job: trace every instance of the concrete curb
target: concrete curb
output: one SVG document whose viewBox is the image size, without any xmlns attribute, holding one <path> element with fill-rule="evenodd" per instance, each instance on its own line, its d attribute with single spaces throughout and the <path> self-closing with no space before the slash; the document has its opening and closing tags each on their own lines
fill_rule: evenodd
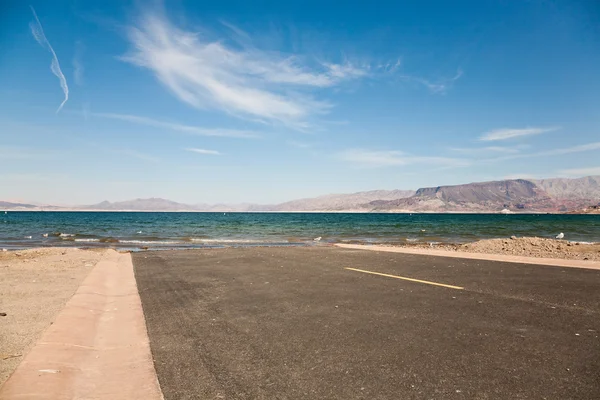
<svg viewBox="0 0 600 400">
<path fill-rule="evenodd" d="M 560 259 L 541 258 L 517 256 L 461 252 L 455 252 L 443 250 L 414 249 L 406 248 L 371 245 L 334 244 L 339 248 L 389 252 L 420 255 L 472 259 L 518 263 L 553 266 L 590 269 L 600 270 L 600 262 Z"/>
<path fill-rule="evenodd" d="M 0 389 L 0 400 L 25 399 L 132 399 L 157 400 L 163 398 L 154 368 L 145 321 L 134 275 L 130 254 L 120 254 L 113 250 L 109 250 L 92 270 L 74 295 L 8 380 Z"/>
</svg>

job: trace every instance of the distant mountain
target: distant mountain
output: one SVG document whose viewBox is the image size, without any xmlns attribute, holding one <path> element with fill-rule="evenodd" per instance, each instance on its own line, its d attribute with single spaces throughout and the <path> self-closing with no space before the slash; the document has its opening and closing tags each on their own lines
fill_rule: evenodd
<svg viewBox="0 0 600 400">
<path fill-rule="evenodd" d="M 18 203 L 9 202 L 5 201 L 0 201 L 0 209 L 30 209 L 35 208 L 38 206 L 32 204 Z"/>
<path fill-rule="evenodd" d="M 295 200 L 279 204 L 271 207 L 271 211 L 331 211 L 358 210 L 369 211 L 368 206 L 366 209 L 364 204 L 377 200 L 395 200 L 410 197 L 416 193 L 412 190 L 376 190 L 347 194 L 333 194 L 310 198 Z"/>
<path fill-rule="evenodd" d="M 408 190 L 378 190 L 344 194 L 333 194 L 295 200 L 273 205 L 263 205 L 247 203 L 233 204 L 185 204 L 159 198 L 138 199 L 118 202 L 104 201 L 94 205 L 75 207 L 40 206 L 33 204 L 0 201 L 0 209 L 11 210 L 84 210 L 113 211 L 197 211 L 220 212 L 269 211 L 280 212 L 325 211 L 396 212 L 499 212 L 504 210 L 528 212 L 596 212 L 594 206 L 600 205 L 600 176 L 590 176 L 584 178 L 570 179 L 560 178 L 536 180 L 516 179 L 422 188 L 416 191 Z"/>
<path fill-rule="evenodd" d="M 138 199 L 126 201 L 116 202 L 103 201 L 103 202 L 93 205 L 80 207 L 81 209 L 90 210 L 115 211 L 193 211 L 196 209 L 192 206 L 175 202 L 174 201 L 158 198 L 149 198 L 147 199 Z"/>
<path fill-rule="evenodd" d="M 468 212 L 498 212 L 504 209 L 515 211 L 530 211 L 563 212 L 583 208 L 600 202 L 600 194 L 599 177 L 587 177 L 576 179 L 549 179 L 536 181 L 520 179 L 474 183 L 459 185 L 422 188 L 417 191 L 414 196 L 404 199 L 389 201 L 374 201 L 369 203 L 364 207 L 379 211 Z"/>
<path fill-rule="evenodd" d="M 600 199 L 600 176 L 589 176 L 587 177 L 571 179 L 559 178 L 536 180 L 530 180 L 541 188 L 550 196 L 556 199 L 567 199 L 571 200 L 576 199 Z"/>
</svg>

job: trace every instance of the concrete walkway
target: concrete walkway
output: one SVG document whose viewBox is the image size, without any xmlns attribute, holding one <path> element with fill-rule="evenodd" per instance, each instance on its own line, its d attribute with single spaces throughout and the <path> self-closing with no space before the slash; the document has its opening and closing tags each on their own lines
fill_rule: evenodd
<svg viewBox="0 0 600 400">
<path fill-rule="evenodd" d="M 72 298 L 6 383 L 0 389 L 0 400 L 23 399 L 129 399 L 142 399 L 146 400 L 163 399 L 153 365 L 143 312 L 134 275 L 130 254 L 122 254 L 110 249 L 103 258 L 93 269 Z"/>
</svg>

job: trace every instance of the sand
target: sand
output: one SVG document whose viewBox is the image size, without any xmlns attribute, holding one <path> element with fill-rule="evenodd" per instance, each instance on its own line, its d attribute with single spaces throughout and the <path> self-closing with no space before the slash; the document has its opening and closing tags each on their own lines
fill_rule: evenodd
<svg viewBox="0 0 600 400">
<path fill-rule="evenodd" d="M 400 246 L 406 248 L 417 248 L 441 250 L 456 252 L 463 252 L 483 254 L 506 255 L 529 257 L 574 260 L 579 260 L 600 261 L 600 243 L 589 244 L 562 240 L 533 237 L 518 237 L 482 240 L 476 242 L 459 245 L 440 244 L 436 245 L 422 244 L 416 245 Z"/>
<path fill-rule="evenodd" d="M 6 313 L 6 316 L 0 316 L 0 385 L 4 383 L 36 341 L 52 322 L 58 313 L 73 295 L 83 280 L 102 256 L 105 250 L 83 250 L 72 248 L 41 248 L 22 251 L 0 252 L 0 313 Z"/>
</svg>

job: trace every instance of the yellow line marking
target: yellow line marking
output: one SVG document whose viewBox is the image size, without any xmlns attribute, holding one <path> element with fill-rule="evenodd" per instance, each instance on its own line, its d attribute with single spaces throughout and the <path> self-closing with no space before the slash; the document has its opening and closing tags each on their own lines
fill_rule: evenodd
<svg viewBox="0 0 600 400">
<path fill-rule="evenodd" d="M 444 287 L 454 289 L 461 290 L 465 289 L 462 287 L 445 284 L 428 281 L 411 278 L 393 275 L 376 272 L 347 267 L 345 269 L 364 273 L 382 276 L 399 279 L 426 284 Z"/>
</svg>

